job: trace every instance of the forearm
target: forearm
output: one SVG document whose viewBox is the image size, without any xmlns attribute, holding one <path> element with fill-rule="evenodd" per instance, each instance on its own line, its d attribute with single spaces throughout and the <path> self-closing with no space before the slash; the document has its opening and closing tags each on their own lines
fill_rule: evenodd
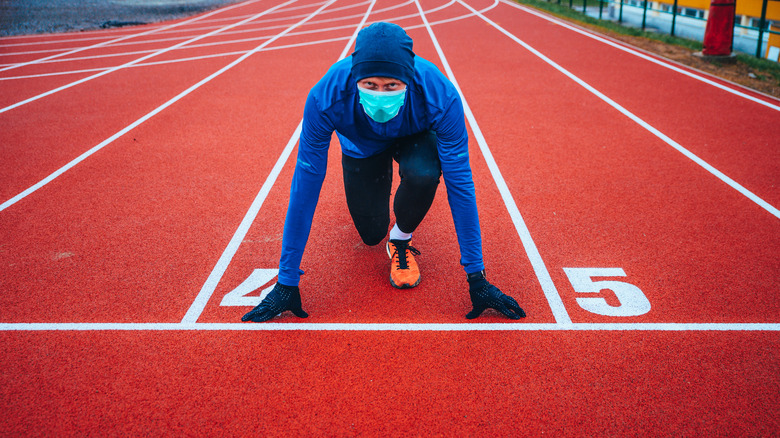
<svg viewBox="0 0 780 438">
<path fill-rule="evenodd" d="M 484 270 L 481 233 L 474 187 L 470 169 L 445 172 L 445 183 L 447 190 L 450 207 L 455 227 L 461 255 L 461 262 L 467 274 Z"/>
<path fill-rule="evenodd" d="M 290 199 L 284 226 L 282 245 L 282 250 L 279 267 L 279 282 L 287 286 L 298 286 L 302 272 L 300 266 L 305 247 L 310 233 L 313 218 L 324 178 L 324 175 L 315 174 L 302 169 L 300 165 L 297 165 L 293 178 L 290 194 Z"/>
</svg>

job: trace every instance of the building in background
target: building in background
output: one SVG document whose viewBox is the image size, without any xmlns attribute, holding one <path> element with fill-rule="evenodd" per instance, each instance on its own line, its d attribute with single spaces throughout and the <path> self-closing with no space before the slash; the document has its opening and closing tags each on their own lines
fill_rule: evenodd
<svg viewBox="0 0 780 438">
<path fill-rule="evenodd" d="M 674 14 L 674 0 L 656 0 L 648 2 L 646 10 L 644 0 L 609 0 L 606 18 L 637 27 L 644 25 L 647 30 L 669 33 L 682 37 L 702 41 L 703 39 L 707 20 L 709 16 L 710 0 L 677 0 L 677 14 Z M 766 17 L 763 32 L 759 32 L 763 4 L 764 0 L 737 0 L 736 5 L 733 50 L 750 54 L 760 53 L 764 57 L 777 62 L 780 55 L 780 0 L 771 0 L 767 1 Z M 600 12 L 597 0 L 593 1 L 588 9 L 588 15 L 598 16 Z M 758 46 L 759 33 L 762 40 L 760 50 Z"/>
</svg>

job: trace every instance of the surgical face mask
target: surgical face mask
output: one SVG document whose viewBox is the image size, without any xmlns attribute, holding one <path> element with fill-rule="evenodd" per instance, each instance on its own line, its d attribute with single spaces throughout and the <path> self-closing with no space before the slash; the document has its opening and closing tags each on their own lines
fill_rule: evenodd
<svg viewBox="0 0 780 438">
<path fill-rule="evenodd" d="M 359 93 L 359 101 L 367 115 L 377 122 L 384 123 L 395 117 L 399 112 L 405 100 L 406 87 L 401 90 L 386 92 L 382 92 L 370 90 L 358 87 Z"/>
</svg>

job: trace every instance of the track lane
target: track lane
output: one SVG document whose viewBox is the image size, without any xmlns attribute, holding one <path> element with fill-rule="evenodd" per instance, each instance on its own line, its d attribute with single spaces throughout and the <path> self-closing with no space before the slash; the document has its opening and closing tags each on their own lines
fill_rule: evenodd
<svg viewBox="0 0 780 438">
<path fill-rule="evenodd" d="M 100 287 L 91 283 L 86 286 L 76 286 L 82 279 L 73 279 L 75 283 L 67 285 L 62 284 L 56 287 L 62 287 L 66 289 L 82 290 L 91 290 L 100 289 Z M 79 207 L 67 207 L 69 201 L 65 201 L 63 206 L 59 207 L 65 210 L 60 217 L 53 220 L 47 218 L 47 221 L 57 223 L 65 223 L 69 221 L 64 217 L 67 217 L 68 210 L 78 210 L 85 207 L 82 205 Z M 55 261 L 72 257 L 75 252 L 71 251 L 59 251 L 51 250 L 49 254 L 45 257 L 49 256 Z M 119 209 L 115 208 L 116 212 L 115 213 L 121 212 L 128 217 L 136 217 L 137 215 L 132 213 L 133 209 L 125 209 L 124 207 Z M 101 208 L 106 208 L 99 205 L 106 205 L 104 204 L 98 204 L 96 203 L 95 207 L 87 210 L 94 212 L 89 214 L 98 214 Z M 112 183 L 101 183 L 98 185 L 106 187 L 109 192 L 116 189 L 110 188 L 116 184 Z M 90 194 L 88 198 L 91 202 L 95 200 L 91 197 L 98 196 L 99 191 L 90 191 Z M 150 189 L 140 181 L 136 183 L 140 188 L 140 189 L 145 191 Z M 20 288 L 25 290 L 26 286 L 25 285 L 28 279 L 20 279 Z M 174 74 L 169 73 L 164 76 L 167 77 L 176 78 L 180 80 L 181 76 Z M 92 252 L 102 252 L 94 249 L 87 250 L 83 249 L 79 251 L 79 253 Z M 113 257 L 111 256 L 105 256 L 105 262 L 100 262 L 106 264 L 110 263 Z M 116 146 L 120 148 L 124 147 L 125 141 L 129 141 L 129 139 L 122 140 L 116 143 L 124 146 Z M 8 219 L 10 223 L 14 223 L 18 218 L 9 216 Z M 74 236 L 71 234 L 65 233 L 68 237 L 63 236 L 63 238 L 74 240 Z M 44 281 L 49 281 L 54 282 L 53 278 L 60 274 L 56 274 L 53 276 L 45 277 L 49 279 Z M 34 211 L 41 204 L 36 204 L 30 206 Z M 9 300 L 16 300 L 20 297 L 16 296 L 9 296 Z M 109 221 L 117 221 L 118 216 L 112 216 L 112 219 L 109 219 Z M 107 302 L 98 300 L 97 302 L 104 306 Z M 99 167 L 91 167 L 90 165 L 90 169 L 86 171 L 89 173 L 93 171 L 91 170 Z M 75 193 L 76 196 L 83 195 L 83 191 Z M 27 213 L 31 210 L 26 209 L 21 212 L 23 217 L 23 213 Z M 150 251 L 149 254 L 162 254 L 155 251 Z M 107 240 L 111 241 L 116 240 L 116 236 L 115 238 L 108 238 Z M 137 136 L 133 134 L 133 141 L 135 141 Z M 70 230 L 76 233 L 82 230 Z M 27 235 L 31 234 L 26 232 L 19 234 Z M 123 189 L 127 189 L 129 187 L 119 186 Z M 138 253 L 147 254 L 143 251 L 138 251 Z M 93 261 L 88 263 L 99 264 L 95 261 Z M 103 233 L 107 233 L 107 231 L 99 231 L 97 232 Z M 99 226 L 98 229 L 106 228 L 103 226 Z M 55 191 L 55 192 L 59 197 L 59 191 Z M 106 270 L 109 268 L 99 268 L 102 270 Z M 32 235 L 37 235 L 37 234 L 31 231 Z M 46 269 L 50 269 L 52 268 L 47 266 L 44 270 Z M 79 200 L 75 199 L 73 200 L 79 203 Z M 59 272 L 56 267 L 53 270 Z M 25 313 L 21 310 L 19 310 L 19 313 Z M 109 165 L 109 168 L 113 168 L 114 166 Z M 164 272 L 159 275 L 166 275 Z M 109 158 L 109 160 L 113 160 L 115 158 Z M 121 233 L 116 235 L 117 236 L 121 236 Z M 156 256 L 152 257 L 150 256 L 153 260 Z M 134 318 L 139 315 L 133 315 Z M 148 138 L 152 138 L 155 136 L 151 136 Z M 130 183 L 130 187 L 134 186 Z M 148 261 L 141 263 L 149 263 Z M 143 133 L 143 130 L 138 132 Z M 96 282 L 100 280 L 95 279 Z M 145 278 L 142 282 L 147 280 Z M 17 309 L 12 306 L 11 308 Z M 41 200 L 44 202 L 47 200 Z M 164 213 L 162 216 L 166 216 Z M 30 223 L 36 223 L 34 221 Z M 13 230 L 13 227 L 9 228 Z M 137 227 L 136 230 L 140 230 Z M 21 308 L 24 308 L 23 304 Z M 311 82 L 314 83 L 313 79 Z M 95 317 L 93 315 L 91 318 Z M 125 254 L 124 252 L 121 254 Z"/>
<path fill-rule="evenodd" d="M 202 434 L 204 430 L 240 434 L 250 429 L 267 435 L 312 434 L 419 434 L 476 435 L 485 434 L 628 435 L 645 432 L 661 435 L 701 434 L 768 435 L 778 428 L 777 336 L 773 333 L 578 332 L 574 331 L 465 333 L 274 332 L 107 331 L 99 332 L 3 332 L 3 394 L 8 395 L 10 413 L 1 426 L 10 433 L 44 430 L 53 434 L 106 432 Z M 290 52 L 292 61 L 278 51 L 269 59 L 262 53 L 180 102 L 188 111 L 167 111 L 138 129 L 143 140 L 164 143 L 168 150 L 151 151 L 147 146 L 124 145 L 67 177 L 82 179 L 81 189 L 95 185 L 94 176 L 145 201 L 118 199 L 105 187 L 93 188 L 98 205 L 85 204 L 84 224 L 97 223 L 98 230 L 72 232 L 76 239 L 93 238 L 100 255 L 108 252 L 102 231 L 120 221 L 97 217 L 108 210 L 118 216 L 142 205 L 146 211 L 131 213 L 129 228 L 114 232 L 118 237 L 153 231 L 146 236 L 135 236 L 117 260 L 128 260 L 116 276 L 148 266 L 150 275 L 191 274 L 206 276 L 201 261 L 219 252 L 272 163 L 252 139 L 268 138 L 268 155 L 276 155 L 289 136 L 287 123 L 300 117 L 300 107 L 291 109 L 280 102 L 299 102 L 322 71 L 295 68 L 313 62 L 325 69 L 328 49 L 336 53 L 340 43 Z M 546 106 L 552 91 L 574 94 L 585 113 L 597 106 L 549 73 L 539 76 L 550 89 L 522 88 L 528 106 L 520 109 L 545 135 L 530 136 L 528 124 L 480 115 L 513 97 L 497 82 L 469 80 L 481 57 L 491 53 L 476 42 L 487 43 L 490 33 L 480 24 L 478 36 L 454 47 L 444 26 L 435 29 L 462 86 L 478 90 L 466 94 L 496 155 L 514 194 L 522 193 L 518 205 L 553 206 L 566 178 L 541 186 L 534 177 L 556 177 L 531 165 L 559 165 L 567 150 L 555 150 L 559 137 L 575 143 L 587 125 L 556 124 L 555 105 Z M 118 302 L 85 294 L 82 300 L 35 307 L 37 317 L 50 316 L 55 305 L 60 318 L 74 317 L 72 308 L 95 299 L 130 318 L 171 320 L 179 301 L 160 278 L 138 291 L 139 305 L 129 299 Z M 505 280 L 533 278 L 516 252 L 517 241 L 502 238 L 509 227 L 501 212 L 486 232 L 488 266 Z M 279 229 L 279 208 L 262 210 L 256 226 L 232 268 L 261 266 L 258 260 L 271 252 Z M 456 266 L 453 242 L 434 241 L 435 236 L 452 233 L 447 224 L 426 220 L 425 247 L 442 245 L 441 260 L 425 259 L 425 266 L 435 266 L 439 278 L 429 278 L 462 294 Z M 481 211 L 493 216 L 498 198 L 479 153 L 471 152 Z M 516 138 L 541 139 L 550 150 L 548 163 L 536 156 L 516 161 Z M 346 218 L 340 199 L 327 197 L 319 230 L 327 237 L 342 237 L 327 222 Z M 123 185 L 124 172 L 106 176 L 106 159 L 117 162 L 133 157 L 137 177 Z M 542 208 L 526 216 L 535 240 L 548 226 L 548 209 Z M 581 150 L 583 167 L 590 171 L 595 195 L 609 194 L 590 168 L 593 159 Z M 415 46 L 435 61 L 425 30 L 415 31 Z M 19 214 L 19 222 L 31 222 L 52 200 L 40 198 L 31 215 Z M 269 71 L 268 65 L 291 62 L 297 74 L 291 84 L 287 70 Z M 57 240 L 41 234 L 31 237 L 35 252 Z M 446 202 L 439 195 L 432 218 L 447 218 Z M 143 282 L 124 276 L 117 281 L 123 293 Z M 458 316 L 464 301 L 451 302 L 439 313 Z M 581 210 L 567 212 L 563 230 L 580 221 Z M 500 67 L 527 59 L 510 55 L 490 71 L 508 72 Z M 312 308 L 326 313 L 334 301 L 326 295 Z M 333 194 L 339 192 L 338 172 L 331 172 L 327 184 Z M 347 297 L 357 310 L 367 311 L 358 292 Z M 271 194 L 269 207 L 283 203 L 286 189 Z M 466 36 L 471 20 L 451 29 L 458 38 Z M 166 237 L 183 239 L 173 247 L 154 249 Z M 544 129 L 562 126 L 573 131 L 550 137 Z M 326 264 L 313 259 L 323 278 L 333 278 Z M 441 318 L 429 304 L 424 304 L 424 319 Z M 59 272 L 63 278 L 84 267 L 75 263 Z M 383 265 L 382 252 L 359 256 Z M 551 229 L 544 238 L 581 239 L 579 234 L 555 236 Z M 139 264 L 135 250 L 157 258 Z M 541 293 L 525 294 L 522 304 L 541 299 Z M 222 319 L 210 306 L 203 319 Z M 269 74 L 274 76 L 259 88 L 256 78 Z M 230 144 L 230 149 L 214 150 L 214 143 Z M 228 123 L 206 125 L 202 121 L 210 118 Z M 171 186 L 160 185 L 161 168 Z M 528 199 L 517 183 L 539 199 Z M 624 123 L 615 122 L 616 129 L 631 131 Z M 542 317 L 534 304 L 530 318 Z M 332 240 L 322 238 L 321 254 Z M 73 293 L 64 287 L 60 299 Z M 461 53 L 468 62 L 455 64 Z M 653 163 L 649 152 L 640 158 Z M 216 237 L 207 245 L 203 235 Z M 73 221 L 73 211 L 61 218 Z M 345 321 L 355 316 L 333 315 Z M 277 105 L 260 108 L 267 100 Z M 175 251 L 182 260 L 169 259 Z M 515 48 L 501 52 L 516 55 Z"/>
<path fill-rule="evenodd" d="M 0 103 L 0 105 L 5 105 L 0 109 L 0 113 L 3 113 L 62 91 L 108 74 L 121 69 L 125 68 L 175 49 L 198 41 L 205 40 L 226 30 L 234 28 L 245 24 L 260 17 L 270 13 L 282 6 L 277 5 L 250 17 L 239 21 L 234 22 L 218 29 L 177 43 L 173 45 L 164 45 L 164 47 L 147 55 L 140 57 L 116 67 L 70 83 L 65 84 L 47 91 L 13 103 Z M 293 2 L 291 0 L 288 4 Z"/>
<path fill-rule="evenodd" d="M 52 186 L 48 194 L 34 197 L 18 209 L 5 212 L 2 219 L 9 223 L 9 248 L 19 248 L 12 253 L 38 253 L 24 266 L 16 266 L 8 279 L 14 291 L 6 296 L 9 319 L 28 320 L 38 314 L 29 307 L 52 305 L 52 298 L 75 303 L 63 319 L 101 321 L 157 321 L 180 317 L 192 297 L 186 294 L 187 286 L 199 287 L 198 272 L 209 269 L 214 263 L 202 260 L 219 253 L 220 237 L 202 240 L 213 233 L 233 232 L 237 215 L 227 212 L 248 205 L 239 198 L 250 195 L 258 175 L 266 174 L 272 159 L 256 153 L 258 139 L 276 147 L 261 151 L 273 155 L 284 142 L 269 136 L 268 127 L 293 125 L 285 116 L 298 117 L 298 108 L 291 114 L 287 96 L 291 93 L 301 102 L 314 78 L 294 86 L 284 83 L 290 78 L 285 70 L 267 68 L 283 62 L 285 52 L 272 52 L 257 61 L 251 58 L 217 80 L 225 85 L 212 88 L 207 86 L 136 128 L 132 135 L 119 138 L 111 153 L 97 155 L 83 164 L 83 170 L 65 174 L 61 182 Z M 228 123 L 212 124 L 216 104 L 225 106 L 218 114 L 234 113 L 236 108 L 253 109 Z M 24 292 L 42 289 L 53 294 L 33 303 L 23 298 Z M 231 150 L 242 149 L 246 152 L 228 156 L 214 144 L 228 141 Z M 62 274 L 73 267 L 74 256 L 84 257 L 79 261 L 82 274 L 71 276 Z M 322 47 L 311 47 L 298 62 L 310 62 L 313 53 Z M 154 268 L 160 261 L 173 258 L 166 268 Z M 75 291 L 66 299 L 58 296 L 62 290 Z M 313 72 L 301 64 L 301 78 Z M 140 303 L 155 295 L 156 305 Z M 128 284 L 125 275 L 122 271 L 136 273 Z M 53 202 L 59 207 L 54 210 L 41 207 Z M 136 309 L 129 315 L 121 315 L 126 308 Z M 108 242 L 121 242 L 121 246 L 104 246 Z M 107 175 L 97 169 L 115 169 Z M 257 86 L 257 77 L 263 77 L 261 87 Z M 141 292 L 127 295 L 128 288 Z M 84 306 L 74 305 L 82 301 L 91 303 Z M 40 228 L 42 222 L 54 228 Z M 74 248 L 57 251 L 58 246 Z M 33 248 L 43 240 L 43 248 Z M 247 132 L 248 125 L 257 132 Z"/>
<path fill-rule="evenodd" d="M 347 212 L 340 177 L 340 153 L 338 144 L 335 140 L 330 149 L 329 170 L 320 200 L 309 243 L 302 267 L 307 273 L 301 281 L 306 307 L 313 317 L 306 321 L 331 323 L 335 322 L 362 323 L 390 322 L 411 323 L 449 322 L 465 323 L 463 316 L 469 309 L 467 290 L 461 268 L 458 264 L 459 256 L 443 185 L 430 214 L 416 234 L 415 245 L 427 253 L 419 258 L 424 264 L 426 283 L 410 291 L 400 291 L 392 288 L 387 280 L 387 256 L 382 245 L 370 248 L 363 245 L 354 230 Z M 219 306 L 225 295 L 246 280 L 254 269 L 273 269 L 278 264 L 282 225 L 286 208 L 286 198 L 292 174 L 292 163 L 290 163 L 249 231 L 214 295 L 200 322 L 238 321 L 247 308 L 232 309 Z M 505 257 L 521 244 L 510 239 L 496 243 L 508 247 L 505 253 L 497 251 L 485 257 L 494 268 L 491 278 L 496 282 L 505 284 L 506 291 L 515 290 L 515 296 L 522 300 L 526 290 L 534 291 L 533 282 L 523 278 L 533 278 L 530 266 L 517 256 Z M 484 188 L 490 192 L 480 199 L 488 206 L 483 212 L 483 217 L 490 217 L 489 209 L 503 209 L 500 198 L 494 189 L 488 173 L 475 173 L 478 190 Z M 423 28 L 412 31 L 416 54 L 437 61 L 437 56 Z M 536 310 L 535 321 L 551 321 L 541 293 L 528 292 L 528 304 Z M 511 225 L 505 214 L 500 220 L 487 221 L 483 226 L 487 232 Z M 504 318 L 488 312 L 481 322 L 507 322 Z M 518 276 L 510 270 L 500 268 L 508 264 L 528 275 Z M 340 283 L 333 284 L 334 273 L 340 273 Z M 293 321 L 297 319 L 282 317 L 280 321 Z M 258 296 L 262 287 L 249 296 Z M 406 17 L 404 10 L 394 11 Z M 372 14 L 371 21 L 380 19 Z"/>
<path fill-rule="evenodd" d="M 83 143 L 78 145 L 76 150 L 70 150 L 65 154 L 77 158 L 58 163 L 49 161 L 42 163 L 31 160 L 36 166 L 31 167 L 29 163 L 19 168 L 3 169 L 18 186 L 3 187 L 8 191 L 7 196 L 17 196 L 1 205 L 4 210 L 29 192 L 34 190 L 81 160 L 112 142 L 114 138 L 153 115 L 185 94 L 191 92 L 206 81 L 210 80 L 225 67 L 224 60 L 212 59 L 198 64 L 198 69 L 183 65 L 164 64 L 156 71 L 120 70 L 91 84 L 92 91 L 103 98 L 100 102 L 94 103 L 94 95 L 81 93 L 78 87 L 48 97 L 46 102 L 40 102 L 44 109 L 34 112 L 38 105 L 22 107 L 15 111 L 27 110 L 30 118 L 13 118 L 16 130 L 7 130 L 3 134 L 15 139 L 4 152 L 9 156 L 21 157 L 27 160 L 37 154 L 46 153 L 51 144 L 59 144 L 64 134 L 60 131 L 40 130 L 30 130 L 29 126 L 42 117 L 52 118 L 60 124 L 67 122 L 67 132 L 75 132 L 80 142 L 84 142 L 83 133 L 94 134 L 97 139 L 92 144 L 98 145 L 85 152 Z M 94 118 L 84 118 L 88 121 L 97 120 L 116 124 L 114 128 L 104 130 L 88 129 L 75 124 L 82 119 L 61 119 L 60 114 L 71 112 L 73 107 L 85 107 L 83 115 L 93 114 Z M 148 87 L 156 93 L 136 93 L 137 87 Z M 253 53 L 248 52 L 230 61 L 230 66 Z M 273 40 L 267 40 L 252 50 L 259 50 Z M 22 193 L 25 184 L 35 184 Z M 161 104 L 161 96 L 172 99 Z M 188 89 L 186 84 L 196 84 Z M 118 112 L 125 111 L 129 116 Z M 117 107 L 116 102 L 123 102 Z M 274 8 L 282 7 L 281 3 Z"/>
<path fill-rule="evenodd" d="M 10 395 L 7 408 L 16 414 L 5 418 L 2 428 L 12 434 L 41 430 L 54 434 L 88 433 L 100 430 L 122 434 L 171 433 L 190 434 L 213 433 L 243 435 L 248 429 L 269 436 L 336 434 L 341 435 L 416 433 L 428 435 L 503 435 L 509 430 L 521 435 L 632 435 L 643 432 L 673 436 L 697 432 L 709 435 L 771 435 L 780 424 L 775 408 L 777 400 L 778 337 L 761 339 L 750 333 L 690 333 L 685 340 L 674 333 L 600 333 L 596 332 L 462 333 L 265 333 L 235 332 L 214 333 L 168 332 L 112 332 L 0 333 L 4 345 L 13 345 L 0 360 L 7 376 L 2 391 Z M 56 351 L 56 361 L 45 355 Z"/>
<path fill-rule="evenodd" d="M 777 220 L 697 167 L 574 83 L 560 80 L 559 74 L 507 38 L 488 45 L 468 44 L 462 28 L 442 26 L 445 50 L 453 51 L 455 75 L 463 75 L 464 92 L 473 98 L 477 120 L 485 120 L 488 143 L 495 146 L 497 163 L 516 171 L 506 179 L 527 220 L 556 283 L 575 322 L 591 321 L 608 322 L 616 319 L 587 313 L 574 301 L 577 297 L 562 267 L 622 267 L 629 276 L 621 280 L 640 286 L 654 307 L 651 313 L 623 321 L 692 322 L 774 322 L 779 312 L 771 297 L 779 282 L 773 248 L 780 246 Z M 501 72 L 512 72 L 510 80 L 485 81 L 485 77 L 506 78 Z M 606 295 L 609 304 L 618 305 L 615 296 Z M 609 65 L 618 70 L 622 65 L 617 61 Z"/>
<path fill-rule="evenodd" d="M 503 20 L 504 26 L 522 40 L 541 51 L 565 68 L 686 148 L 775 207 L 780 206 L 780 194 L 775 188 L 780 182 L 780 153 L 770 139 L 780 136 L 779 111 L 735 96 L 713 86 L 686 76 L 610 46 L 565 28 L 559 38 L 551 38 L 540 30 L 550 26 L 536 16 L 528 14 L 506 14 L 511 7 L 502 4 L 503 8 L 491 11 L 486 15 L 494 19 L 512 17 Z M 604 59 L 614 59 L 615 68 L 603 69 Z M 762 98 L 774 103 L 777 108 L 780 102 L 770 98 Z M 562 39 L 570 42 L 562 45 Z"/>
<path fill-rule="evenodd" d="M 246 43 L 253 41 L 258 41 L 258 37 L 245 37 L 260 30 L 266 30 L 279 27 L 271 24 L 280 21 L 277 19 L 257 20 L 257 30 L 253 30 L 251 26 L 244 26 L 241 30 L 221 32 L 220 35 L 234 35 L 234 37 L 221 41 L 204 44 L 195 43 L 182 48 L 177 49 L 166 54 L 179 54 L 178 57 L 166 56 L 172 58 L 161 62 L 188 61 L 200 57 L 209 57 L 235 55 L 242 54 L 235 51 L 226 51 L 220 47 L 224 45 Z M 134 50 L 130 47 L 123 50 L 117 50 L 113 53 L 96 54 L 92 56 L 79 56 L 42 62 L 42 64 L 55 63 L 67 63 L 88 60 L 94 60 L 124 57 L 130 57 L 134 55 L 142 55 L 151 53 L 153 49 L 141 50 Z M 86 69 L 76 67 L 71 70 L 61 67 L 54 71 L 51 67 L 41 75 L 51 76 L 84 73 Z M 182 56 L 183 52 L 193 50 L 201 52 L 203 47 L 213 47 L 215 51 L 211 54 L 188 57 Z M 361 14 L 353 14 L 331 19 L 323 19 L 315 22 L 336 22 L 353 18 L 359 18 Z M 15 80 L 36 77 L 36 74 L 15 74 L 15 76 L 0 77 L 0 80 Z M 402 3 L 376 10 L 377 15 L 381 12 L 389 12 L 405 5 L 411 4 L 410 0 Z M 451 7 L 455 0 L 451 0 L 445 4 L 432 8 L 431 11 Z M 136 67 L 153 65 L 161 61 L 152 61 L 132 65 Z M 411 17 L 408 14 L 400 17 L 390 14 L 387 19 L 391 20 Z M 446 18 L 450 21 L 465 18 L 465 16 Z M 356 7 L 351 5 L 333 9 L 350 9 Z M 335 27 L 344 29 L 349 28 L 350 24 Z M 318 42 L 309 38 L 306 43 L 313 44 Z M 497 0 L 489 7 L 494 7 L 498 4 Z M 118 65 L 114 63 L 105 68 L 114 67 Z M 292 32 L 290 36 L 297 35 L 299 32 Z M 311 32 L 301 32 L 302 36 Z M 169 41 L 182 41 L 179 39 L 172 39 Z M 92 71 L 101 70 L 98 68 L 93 68 Z M 206 29 L 213 30 L 213 27 L 199 29 Z M 116 47 L 127 45 L 122 43 Z M 277 46 L 270 49 L 277 50 Z M 286 8 L 290 10 L 295 8 Z M 319 42 L 328 42 L 320 40 Z M 263 26 L 264 23 L 269 25 Z"/>
<path fill-rule="evenodd" d="M 0 72 L 3 72 L 33 64 L 37 64 L 59 58 L 70 56 L 77 53 L 106 46 L 114 45 L 126 40 L 135 39 L 152 34 L 160 34 L 189 24 L 195 22 L 199 22 L 216 15 L 221 14 L 236 8 L 242 7 L 255 2 L 259 0 L 248 0 L 239 4 L 227 6 L 222 8 L 187 19 L 176 20 L 166 24 L 140 27 L 124 35 L 115 35 L 107 34 L 106 37 L 111 37 L 87 46 L 83 46 L 62 52 L 43 57 L 44 58 L 37 57 L 24 62 L 18 63 L 0 68 Z M 0 59 L 6 61 L 5 54 L 10 47 L 28 47 L 36 43 L 31 39 L 22 44 L 4 43 L 0 43 Z M 43 42 L 46 44 L 52 44 L 52 38 L 46 38 Z M 76 39 L 77 42 L 82 39 Z"/>
</svg>

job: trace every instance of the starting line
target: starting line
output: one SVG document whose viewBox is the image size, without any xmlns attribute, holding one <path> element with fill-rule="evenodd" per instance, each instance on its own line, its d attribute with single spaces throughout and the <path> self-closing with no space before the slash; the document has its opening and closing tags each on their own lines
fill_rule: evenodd
<svg viewBox="0 0 780 438">
<path fill-rule="evenodd" d="M 780 331 L 780 323 L 574 323 L 566 324 L 544 323 L 364 323 L 0 323 L 0 331 L 399 331 L 569 331 L 771 331 Z"/>
</svg>

